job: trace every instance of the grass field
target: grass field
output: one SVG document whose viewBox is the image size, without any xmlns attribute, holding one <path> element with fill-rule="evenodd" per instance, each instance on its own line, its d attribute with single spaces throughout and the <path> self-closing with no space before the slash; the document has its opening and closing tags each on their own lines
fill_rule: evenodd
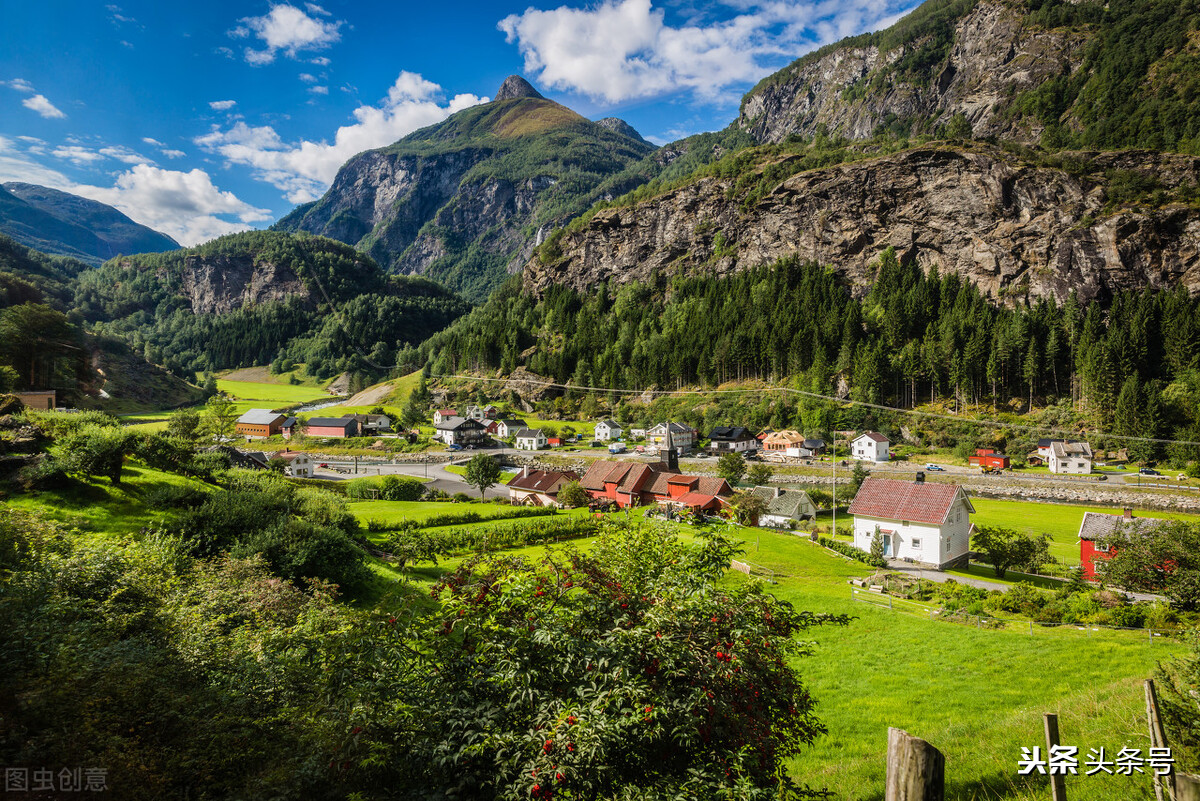
<svg viewBox="0 0 1200 801">
<path fill-rule="evenodd" d="M 48 518 L 91 534 L 111 536 L 127 536 L 162 520 L 164 515 L 149 509 L 143 499 L 147 492 L 168 485 L 199 485 L 199 482 L 174 474 L 155 470 L 135 462 L 130 462 L 123 468 L 121 485 L 114 486 L 106 479 L 90 479 L 64 490 L 48 490 L 12 495 L 4 500 L 5 506 L 43 513 Z"/>
<path fill-rule="evenodd" d="M 978 512 L 971 519 L 975 525 L 1002 526 L 1033 535 L 1044 533 L 1051 537 L 1050 551 L 1059 561 L 1072 565 L 1080 564 L 1078 533 L 1084 513 L 1088 511 L 1120 514 L 1122 510 L 1095 506 L 1072 505 L 1003 500 L 973 497 L 971 501 Z M 1178 513 L 1139 510 L 1134 513 L 1140 517 L 1178 519 L 1200 522 L 1200 516 Z"/>
<path fill-rule="evenodd" d="M 238 402 L 263 402 L 271 404 L 275 407 L 284 406 L 329 398 L 330 396 L 320 388 L 308 386 L 296 386 L 285 384 L 239 381 L 217 379 L 217 388 Z"/>
<path fill-rule="evenodd" d="M 466 470 L 466 465 L 445 465 L 444 469 L 448 472 L 465 476 Z M 501 473 L 500 482 L 505 485 L 512 481 L 520 473 L 506 471 Z"/>
<path fill-rule="evenodd" d="M 900 727 L 935 744 L 947 758 L 947 799 L 1043 799 L 1049 796 L 1044 783 L 1019 783 L 1015 767 L 1022 746 L 1043 745 L 1042 713 L 1058 712 L 1063 742 L 1079 746 L 1082 754 L 1101 745 L 1114 754 L 1123 746 L 1148 748 L 1141 681 L 1152 673 L 1156 662 L 1181 651 L 1179 644 L 1158 638 L 1152 644 L 1135 633 L 1085 633 L 1074 629 L 1035 630 L 1036 634 L 982 630 L 890 612 L 851 601 L 846 578 L 868 574 L 870 568 L 843 559 L 797 536 L 742 530 L 749 561 L 786 574 L 772 592 L 802 609 L 856 615 L 850 626 L 822 628 L 810 633 L 817 646 L 815 656 L 798 663 L 830 732 L 793 763 L 793 775 L 802 782 L 829 787 L 837 798 L 882 799 L 888 726 Z M 1153 798 L 1147 777 L 1080 777 L 1067 780 L 1072 798 L 1111 799 Z"/>
</svg>

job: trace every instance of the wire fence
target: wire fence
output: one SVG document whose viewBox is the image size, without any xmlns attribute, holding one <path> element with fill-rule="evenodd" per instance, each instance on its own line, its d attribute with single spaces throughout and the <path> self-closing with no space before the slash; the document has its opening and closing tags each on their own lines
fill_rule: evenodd
<svg viewBox="0 0 1200 801">
<path fill-rule="evenodd" d="M 875 608 L 908 614 L 928 619 L 955 623 L 980 629 L 1014 631 L 1032 636 L 1040 630 L 1052 630 L 1057 629 L 1083 632 L 1085 636 L 1104 631 L 1118 631 L 1135 633 L 1153 643 L 1156 638 L 1176 638 L 1184 632 L 1180 629 L 1157 629 L 1122 627 L 1093 624 L 1050 622 L 1040 622 L 1027 619 L 976 615 L 960 610 L 949 611 L 935 606 L 900 598 L 880 592 L 854 588 L 851 592 L 851 601 L 867 604 Z"/>
</svg>

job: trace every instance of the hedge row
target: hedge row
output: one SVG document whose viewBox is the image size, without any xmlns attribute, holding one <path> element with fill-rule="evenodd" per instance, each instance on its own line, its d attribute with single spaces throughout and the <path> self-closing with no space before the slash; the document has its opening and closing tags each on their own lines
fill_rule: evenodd
<svg viewBox="0 0 1200 801">
<path fill-rule="evenodd" d="M 838 552 L 846 556 L 873 567 L 881 568 L 887 566 L 887 560 L 872 557 L 870 553 L 849 544 L 822 536 L 818 538 L 818 542 L 825 547 Z"/>
</svg>

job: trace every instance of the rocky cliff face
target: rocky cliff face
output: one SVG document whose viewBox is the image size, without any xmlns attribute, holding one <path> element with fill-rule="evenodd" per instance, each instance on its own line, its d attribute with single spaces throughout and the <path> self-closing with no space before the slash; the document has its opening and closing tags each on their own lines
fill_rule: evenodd
<svg viewBox="0 0 1200 801">
<path fill-rule="evenodd" d="M 563 235 L 557 244 L 560 257 L 546 265 L 533 258 L 525 267 L 525 285 L 538 295 L 554 283 L 584 290 L 604 280 L 617 284 L 691 270 L 725 274 L 793 255 L 830 265 L 859 289 L 870 285 L 877 255 L 887 247 L 927 268 L 956 272 L 999 299 L 1046 295 L 1062 299 L 1075 289 L 1085 298 L 1105 295 L 1117 288 L 1184 285 L 1194 292 L 1200 290 L 1200 211 L 1193 205 L 1167 203 L 1172 189 L 1200 183 L 1200 159 L 1143 152 L 1075 154 L 1066 158 L 1073 172 L 1023 162 L 996 148 L 921 147 L 891 156 L 797 174 L 785 180 L 748 208 L 732 195 L 733 181 L 709 177 L 631 207 L 602 209 L 581 230 Z M 1149 186 L 1158 181 L 1160 194 L 1152 207 L 1116 203 L 1114 182 L 1137 183 Z"/>
<path fill-rule="evenodd" d="M 455 114 L 439 125 L 418 131 L 390 147 L 357 155 L 343 167 L 324 198 L 299 208 L 276 224 L 279 229 L 317 233 L 352 245 L 370 254 L 383 268 L 393 273 L 428 274 L 478 301 L 528 258 L 540 231 L 586 210 L 600 177 L 614 174 L 654 149 L 629 127 L 597 124 L 542 96 L 520 76 L 510 76 L 501 86 L 494 101 Z"/>
<path fill-rule="evenodd" d="M 190 255 L 185 256 L 180 276 L 183 294 L 195 314 L 223 314 L 247 306 L 299 296 L 316 304 L 308 288 L 290 266 L 266 261 L 258 261 L 251 255 Z"/>
<path fill-rule="evenodd" d="M 906 59 L 917 60 L 929 50 L 931 34 L 889 47 L 887 42 L 834 48 L 817 57 L 803 58 L 766 81 L 745 97 L 738 124 L 761 142 L 780 142 L 792 133 L 810 137 L 820 129 L 854 139 L 867 138 L 890 123 L 932 125 L 961 112 L 972 126 L 974 136 L 1036 141 L 1043 127 L 1036 120 L 1008 113 L 1013 96 L 1060 76 L 1069 76 L 1080 66 L 1087 30 L 1045 29 L 1029 25 L 1023 9 L 1009 0 L 980 0 L 968 14 L 946 24 L 953 26 L 948 55 L 920 68 L 908 68 Z"/>
</svg>

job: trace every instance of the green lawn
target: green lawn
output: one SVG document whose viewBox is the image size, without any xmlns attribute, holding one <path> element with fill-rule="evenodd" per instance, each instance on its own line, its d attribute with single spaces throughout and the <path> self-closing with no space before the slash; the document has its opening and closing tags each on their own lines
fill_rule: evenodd
<svg viewBox="0 0 1200 801">
<path fill-rule="evenodd" d="M 199 482 L 174 474 L 155 470 L 135 462 L 128 462 L 122 472 L 122 483 L 114 487 L 107 479 L 90 479 L 63 490 L 46 490 L 12 495 L 3 501 L 7 506 L 42 513 L 48 518 L 78 529 L 83 532 L 109 536 L 127 536 L 165 519 L 165 514 L 148 509 L 143 500 L 146 493 L 166 485 L 189 485 L 204 486 Z"/>
<path fill-rule="evenodd" d="M 447 472 L 465 476 L 466 470 L 466 465 L 445 465 L 444 468 Z M 506 471 L 501 473 L 500 482 L 506 485 L 519 475 L 519 473 Z"/>
<path fill-rule="evenodd" d="M 1181 651 L 1178 644 L 1161 638 L 1150 641 L 1136 633 L 1092 632 L 1090 636 L 1073 628 L 1035 630 L 1035 634 L 981 630 L 954 623 L 934 621 L 851 602 L 847 577 L 867 575 L 871 568 L 838 557 L 798 536 L 742 530 L 749 561 L 785 574 L 772 591 L 801 609 L 856 615 L 849 627 L 815 629 L 816 654 L 798 665 L 818 701 L 818 712 L 830 732 L 793 762 L 793 774 L 800 781 L 832 789 L 835 798 L 882 799 L 888 726 L 900 727 L 940 748 L 947 758 L 947 799 L 1042 799 L 1049 797 L 1044 781 L 1029 786 L 1017 781 L 1016 762 L 1022 746 L 1043 745 L 1042 713 L 1058 712 L 1063 741 L 1086 750 L 1103 746 L 1113 754 L 1122 747 L 1148 748 L 1141 681 L 1152 673 L 1156 662 Z M 1069 778 L 1070 797 L 1113 800 L 1152 797 L 1147 777 Z"/>
<path fill-rule="evenodd" d="M 974 524 L 1008 527 L 1024 533 L 1033 534 L 1047 533 L 1051 538 L 1050 551 L 1059 561 L 1073 565 L 1079 564 L 1078 530 L 1085 512 L 1089 511 L 1120 514 L 1121 510 L 1106 507 L 1003 500 L 973 497 L 971 501 L 978 513 L 971 517 Z M 1137 510 L 1134 514 L 1140 517 L 1178 519 L 1200 522 L 1200 516 L 1149 510 L 1145 511 Z"/>
<path fill-rule="evenodd" d="M 447 514 L 464 514 L 468 512 L 474 512 L 485 518 L 500 516 L 511 511 L 513 507 L 506 504 L 483 503 L 473 504 L 451 502 L 397 501 L 352 501 L 349 505 L 349 510 L 361 521 L 375 520 L 385 524 L 391 524 L 409 520 L 421 521 L 436 515 Z"/>
<path fill-rule="evenodd" d="M 244 401 L 264 402 L 276 407 L 330 398 L 329 394 L 316 387 L 269 383 L 237 381 L 217 379 L 217 387 L 236 401 Z"/>
</svg>

